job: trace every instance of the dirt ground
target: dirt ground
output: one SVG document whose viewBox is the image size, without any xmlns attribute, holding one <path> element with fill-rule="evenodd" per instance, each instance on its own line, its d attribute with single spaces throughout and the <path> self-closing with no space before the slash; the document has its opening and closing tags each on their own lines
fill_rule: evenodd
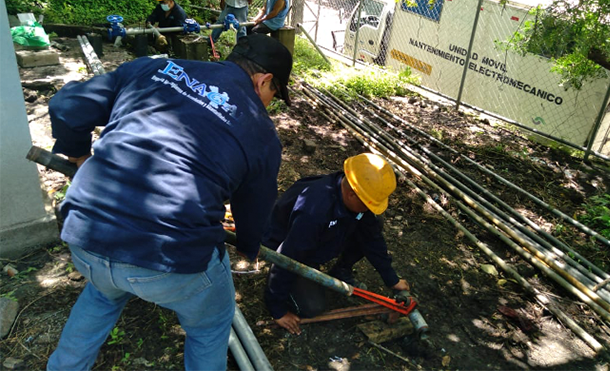
<svg viewBox="0 0 610 371">
<path fill-rule="evenodd" d="M 261 299 L 269 266 L 263 261 L 252 263 L 240 260 L 229 247 L 235 272 L 236 300 L 273 367 L 279 370 L 567 370 L 608 370 L 605 354 L 598 354 L 498 267 L 496 274 L 486 272 L 491 259 L 410 187 L 408 180 L 422 185 L 414 175 L 405 172 L 385 214 L 384 234 L 397 272 L 410 282 L 418 307 L 430 329 L 428 341 L 417 340 L 413 334 L 380 343 L 384 349 L 372 345 L 357 325 L 385 318 L 361 317 L 302 325 L 303 333 L 298 337 L 265 322 L 271 319 Z M 494 171 L 571 217 L 583 212 L 582 202 L 590 197 L 608 192 L 607 165 L 599 162 L 587 164 L 560 151 L 529 141 L 526 136 L 477 114 L 458 113 L 441 102 L 415 94 L 410 97 L 375 101 L 392 113 Z M 55 347 L 69 312 L 85 283 L 71 263 L 68 249 L 60 243 L 43 247 L 16 261 L 1 260 L 2 265 L 11 264 L 20 272 L 15 278 L 0 274 L 0 295 L 18 300 L 20 311 L 8 335 L 0 341 L 0 357 L 7 370 L 6 358 L 20 360 L 22 369 L 41 370 Z M 297 84 L 292 108 L 272 116 L 284 147 L 278 187 L 281 193 L 300 177 L 337 171 L 345 158 L 367 150 L 342 127 L 328 121 L 312 103 L 299 93 Z M 184 334 L 173 313 L 135 298 L 129 303 L 99 355 L 95 370 L 154 370 L 183 369 Z M 528 281 L 536 289 L 552 298 L 560 308 L 605 347 L 610 346 L 610 328 L 593 310 L 522 259 L 505 244 L 456 209 L 450 198 L 431 190 L 433 198 Z M 33 144 L 50 150 L 52 144 L 47 104 L 52 94 L 68 80 L 90 78 L 75 39 L 54 38 L 64 50 L 59 50 L 61 65 L 20 70 Z M 450 162 L 521 212 L 607 271 L 608 263 L 600 252 L 608 248 L 593 242 L 549 211 L 542 210 L 521 194 L 477 173 L 455 155 Z M 360 261 L 355 274 L 375 293 L 392 295 L 368 262 Z M 43 188 L 53 200 L 63 191 L 67 180 L 63 175 L 39 167 Z M 104 55 L 101 59 L 107 72 L 133 57 L 127 50 L 104 44 Z M 367 304 L 364 299 L 331 294 L 332 309 Z M 229 369 L 237 369 L 235 361 L 229 356 Z M 437 153 L 447 155 L 446 151 L 436 147 Z"/>
</svg>

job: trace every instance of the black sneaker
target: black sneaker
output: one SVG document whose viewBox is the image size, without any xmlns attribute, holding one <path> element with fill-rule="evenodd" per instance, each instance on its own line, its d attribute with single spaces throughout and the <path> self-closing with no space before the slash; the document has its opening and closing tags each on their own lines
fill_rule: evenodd
<svg viewBox="0 0 610 371">
<path fill-rule="evenodd" d="M 351 270 L 343 268 L 338 268 L 338 270 L 334 267 L 329 271 L 329 275 L 334 277 L 352 286 L 363 290 L 367 290 L 367 286 L 362 282 L 355 278 Z"/>
</svg>

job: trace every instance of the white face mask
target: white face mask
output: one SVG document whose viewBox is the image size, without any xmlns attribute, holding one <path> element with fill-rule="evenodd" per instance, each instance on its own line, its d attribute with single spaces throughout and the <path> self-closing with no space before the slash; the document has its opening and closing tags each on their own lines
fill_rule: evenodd
<svg viewBox="0 0 610 371">
<path fill-rule="evenodd" d="M 169 11 L 170 9 L 169 5 L 162 3 L 164 4 L 160 4 L 160 5 L 162 9 L 162 10 L 166 11 Z"/>
</svg>

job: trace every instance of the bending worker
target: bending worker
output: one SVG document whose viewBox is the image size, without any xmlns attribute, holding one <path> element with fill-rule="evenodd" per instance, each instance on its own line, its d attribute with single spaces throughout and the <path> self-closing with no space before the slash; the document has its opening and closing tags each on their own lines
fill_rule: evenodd
<svg viewBox="0 0 610 371">
<path fill-rule="evenodd" d="M 397 291 L 410 290 L 406 280 L 400 279 L 393 268 L 382 233 L 382 223 L 376 215 L 380 215 L 387 209 L 389 195 L 396 189 L 396 179 L 393 169 L 381 156 L 365 153 L 344 160 L 344 170 L 327 175 L 304 178 L 296 182 L 276 202 L 263 241 L 264 245 L 302 263 L 317 269 L 322 265 L 339 256 L 338 260 L 328 274 L 354 286 L 363 288 L 353 275 L 352 266 L 365 256 L 379 273 L 387 286 Z M 293 334 L 300 334 L 299 322 L 301 317 L 314 317 L 326 310 L 326 289 L 314 282 L 273 265 L 271 269 L 265 293 L 265 303 L 276 323 Z"/>
<path fill-rule="evenodd" d="M 55 143 L 53 152 L 66 154 L 79 168 L 60 208 L 65 220 L 60 237 L 70 246 L 73 263 L 88 281 L 71 312 L 56 349 L 49 359 L 46 370 L 91 370 L 99 351 L 129 300 L 136 297 L 174 311 L 186 335 L 184 346 L 185 370 L 226 370 L 229 336 L 235 308 L 234 288 L 221 220 L 225 213 L 224 200 L 230 200 L 237 229 L 237 249 L 251 260 L 257 256 L 265 223 L 277 195 L 277 176 L 281 159 L 281 145 L 273 123 L 265 110 L 276 94 L 289 102 L 286 88 L 292 67 L 291 54 L 281 43 L 265 35 L 242 37 L 224 63 L 161 58 L 155 59 L 143 57 L 119 66 L 115 71 L 94 77 L 86 82 L 69 82 L 50 100 L 49 109 Z M 105 126 L 104 130 L 91 151 L 91 134 L 96 126 Z"/>
<path fill-rule="evenodd" d="M 158 4 L 147 19 L 147 24 L 154 25 L 158 23 L 158 27 L 162 28 L 183 26 L 187 17 L 183 8 L 173 0 L 158 0 Z"/>
<path fill-rule="evenodd" d="M 182 7 L 173 0 L 158 0 L 158 4 L 147 19 L 147 26 L 149 27 L 158 24 L 158 28 L 176 27 L 180 27 L 184 26 L 187 17 L 185 12 Z M 169 45 L 167 38 L 168 35 L 173 44 L 177 35 L 181 34 L 181 32 L 166 32 L 165 35 L 161 34 L 156 37 L 155 44 L 156 49 L 164 53 L 168 51 Z"/>
</svg>

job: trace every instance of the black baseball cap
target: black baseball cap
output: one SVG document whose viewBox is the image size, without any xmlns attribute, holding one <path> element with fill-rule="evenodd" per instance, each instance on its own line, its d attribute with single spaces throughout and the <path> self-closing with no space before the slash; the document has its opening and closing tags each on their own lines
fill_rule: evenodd
<svg viewBox="0 0 610 371">
<path fill-rule="evenodd" d="M 231 55 L 236 54 L 257 64 L 268 72 L 273 74 L 275 80 L 278 84 L 279 92 L 282 99 L 290 106 L 290 99 L 287 88 L 293 61 L 290 51 L 281 43 L 277 40 L 263 34 L 255 33 L 239 38 L 231 53 L 226 59 L 230 60 Z"/>
</svg>

